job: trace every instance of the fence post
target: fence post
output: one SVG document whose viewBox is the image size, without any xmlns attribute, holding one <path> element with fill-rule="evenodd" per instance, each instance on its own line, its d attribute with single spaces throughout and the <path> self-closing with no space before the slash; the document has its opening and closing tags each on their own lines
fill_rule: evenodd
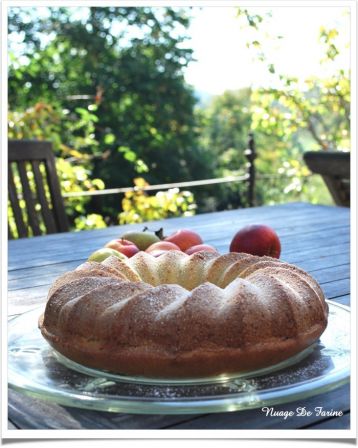
<svg viewBox="0 0 358 448">
<path fill-rule="evenodd" d="M 257 157 L 254 135 L 251 131 L 248 138 L 248 146 L 244 153 L 248 161 L 247 165 L 248 169 L 247 190 L 247 196 L 249 207 L 253 207 L 255 203 L 255 166 L 254 162 L 256 157 Z"/>
</svg>

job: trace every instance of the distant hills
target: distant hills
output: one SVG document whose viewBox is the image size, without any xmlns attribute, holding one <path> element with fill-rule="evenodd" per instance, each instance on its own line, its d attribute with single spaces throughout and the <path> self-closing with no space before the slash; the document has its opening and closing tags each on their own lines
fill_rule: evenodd
<svg viewBox="0 0 358 448">
<path fill-rule="evenodd" d="M 212 94 L 206 91 L 200 90 L 196 90 L 195 89 L 194 94 L 198 101 L 198 106 L 202 106 L 200 107 L 206 106 L 215 95 Z"/>
</svg>

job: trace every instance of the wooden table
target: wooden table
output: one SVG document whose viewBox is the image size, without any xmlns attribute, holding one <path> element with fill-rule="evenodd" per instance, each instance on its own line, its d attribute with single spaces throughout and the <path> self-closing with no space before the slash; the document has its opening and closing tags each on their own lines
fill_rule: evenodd
<svg viewBox="0 0 358 448">
<path fill-rule="evenodd" d="M 233 234 L 244 225 L 252 223 L 265 223 L 275 228 L 283 244 L 281 259 L 296 264 L 310 273 L 319 281 L 328 299 L 346 305 L 350 303 L 350 214 L 349 208 L 320 206 L 301 203 L 291 203 L 280 205 L 204 214 L 189 218 L 176 218 L 147 224 L 152 230 L 163 226 L 167 234 L 174 230 L 185 227 L 199 232 L 207 243 L 216 246 L 221 253 L 227 252 Z M 326 410 L 343 410 L 343 417 L 325 417 L 313 415 L 305 417 L 265 417 L 261 409 L 224 413 L 200 415 L 132 415 L 120 413 L 102 412 L 66 407 L 29 397 L 9 389 L 9 429 L 207 429 L 295 429 L 299 428 L 320 429 L 346 429 L 350 427 L 350 400 L 349 385 L 345 385 L 325 394 L 275 407 L 275 411 L 288 411 L 305 406 L 307 410 L 323 405 Z M 132 225 L 97 230 L 58 234 L 19 240 L 9 241 L 8 312 L 11 317 L 44 304 L 49 286 L 55 278 L 66 271 L 71 270 L 85 260 L 91 252 L 102 246 L 109 240 L 118 236 L 127 229 L 142 229 L 144 225 Z"/>
</svg>

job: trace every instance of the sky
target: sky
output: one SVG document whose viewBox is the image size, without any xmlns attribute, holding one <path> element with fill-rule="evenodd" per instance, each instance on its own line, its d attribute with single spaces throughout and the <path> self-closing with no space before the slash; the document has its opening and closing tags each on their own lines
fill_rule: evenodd
<svg viewBox="0 0 358 448">
<path fill-rule="evenodd" d="M 236 17 L 236 8 L 219 6 L 215 7 L 207 6 L 193 12 L 193 17 L 189 32 L 191 39 L 190 44 L 194 51 L 194 56 L 198 62 L 192 62 L 186 70 L 185 75 L 186 81 L 197 89 L 211 95 L 220 94 L 226 90 L 234 90 L 246 86 L 269 85 L 272 79 L 263 65 L 252 59 L 253 54 L 246 46 L 247 36 L 240 27 L 242 22 Z M 349 27 L 350 21 L 349 14 L 344 14 L 345 7 L 305 7 L 280 7 L 272 8 L 272 18 L 263 25 L 269 34 L 277 33 L 285 37 L 279 41 L 281 48 L 274 48 L 269 39 L 265 40 L 266 51 L 278 70 L 286 74 L 291 74 L 303 78 L 313 75 L 322 76 L 327 75 L 327 71 L 320 66 L 319 62 L 322 56 L 322 46 L 319 45 L 318 40 L 320 26 L 331 27 L 338 27 L 340 34 L 340 38 L 345 42 L 349 42 Z M 349 68 L 349 51 L 341 59 L 340 63 L 344 68 Z M 252 8 L 248 9 L 258 14 L 264 13 L 268 8 Z"/>
</svg>

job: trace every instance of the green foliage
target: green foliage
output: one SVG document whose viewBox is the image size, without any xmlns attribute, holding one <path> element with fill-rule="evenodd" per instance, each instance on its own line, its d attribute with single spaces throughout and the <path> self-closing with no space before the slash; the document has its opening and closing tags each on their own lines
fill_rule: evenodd
<svg viewBox="0 0 358 448">
<path fill-rule="evenodd" d="M 349 105 L 350 101 L 349 80 L 345 75 L 331 79 L 325 80 L 311 79 L 305 80 L 305 91 L 300 90 L 298 80 L 288 78 L 284 79 L 286 84 L 282 89 L 258 89 L 252 94 L 253 114 L 253 128 L 259 130 L 269 136 L 274 136 L 290 144 L 294 139 L 296 145 L 308 144 L 312 149 L 333 150 L 349 148 Z"/>
<path fill-rule="evenodd" d="M 212 152 L 216 165 L 216 174 L 222 175 L 224 170 L 228 167 L 233 171 L 241 169 L 246 160 L 244 153 L 247 144 L 247 140 L 251 122 L 250 109 L 250 97 L 251 93 L 250 89 L 244 89 L 237 91 L 228 91 L 221 95 L 214 98 L 205 111 L 205 123 L 201 135 L 201 142 L 204 147 Z"/>
<path fill-rule="evenodd" d="M 185 83 L 183 71 L 192 59 L 192 51 L 187 45 L 186 30 L 190 21 L 187 9 L 136 7 L 95 7 L 47 8 L 11 7 L 9 11 L 10 58 L 9 69 L 9 138 L 45 138 L 52 141 L 58 160 L 57 165 L 63 193 L 129 186 L 134 180 L 140 188 L 145 185 L 242 174 L 246 169 L 245 152 L 249 130 L 254 130 L 258 153 L 256 164 L 258 175 L 256 187 L 258 205 L 295 200 L 329 203 L 331 199 L 319 176 L 311 176 L 302 159 L 303 151 L 314 149 L 348 150 L 350 146 L 350 74 L 340 69 L 325 79 L 309 78 L 303 83 L 278 71 L 276 66 L 266 56 L 266 43 L 271 40 L 279 41 L 283 36 L 267 36 L 265 26 L 271 14 L 257 14 L 247 9 L 239 11 L 239 18 L 247 37 L 247 46 L 272 76 L 274 88 L 244 89 L 215 97 L 207 107 L 194 109 L 196 101 L 192 89 Z M 150 195 L 140 189 L 126 195 L 121 202 L 116 195 L 66 198 L 66 209 L 73 227 L 78 229 L 102 227 L 111 224 L 137 222 L 205 211 L 246 206 L 245 184 L 232 183 L 198 188 L 194 198 L 192 193 L 173 190 Z M 321 28 L 318 37 L 322 45 L 322 64 L 331 74 L 333 65 L 342 52 L 336 30 Z"/>
<path fill-rule="evenodd" d="M 94 115 L 81 110 L 71 116 L 65 111 L 44 103 L 38 103 L 33 107 L 29 108 L 22 112 L 8 111 L 8 138 L 13 139 L 34 139 L 51 141 L 56 155 L 56 167 L 60 181 L 62 194 L 79 191 L 85 191 L 100 190 L 105 188 L 104 182 L 97 178 L 91 179 L 91 157 L 87 154 L 82 152 L 84 148 L 97 147 L 98 144 L 92 135 L 94 123 L 96 118 Z M 90 199 L 86 197 L 70 197 L 65 200 L 66 212 L 72 225 L 77 227 L 77 223 L 81 222 L 81 228 L 87 228 L 86 206 Z M 35 192 L 35 187 L 30 166 L 26 174 L 30 179 L 31 190 Z M 21 192 L 21 184 L 19 176 L 15 174 L 15 186 Z M 17 234 L 11 213 L 9 219 L 11 229 Z M 82 222 L 78 220 L 79 216 L 83 217 Z M 45 231 L 43 222 L 40 227 Z M 101 225 L 98 214 L 97 222 Z M 23 200 L 22 208 L 26 208 Z M 88 228 L 94 228 L 92 224 Z"/>
<path fill-rule="evenodd" d="M 140 223 L 145 221 L 158 220 L 178 216 L 191 216 L 195 214 L 196 205 L 192 193 L 188 191 L 181 191 L 177 188 L 173 188 L 166 191 L 160 191 L 153 195 L 149 195 L 142 189 L 149 185 L 143 178 L 135 178 L 134 182 L 136 189 L 135 191 L 126 192 L 122 202 L 122 207 L 123 211 L 119 214 L 119 224 Z"/>
<path fill-rule="evenodd" d="M 90 214 L 86 216 L 80 216 L 76 218 L 75 219 L 75 224 L 76 230 L 83 230 L 94 229 L 103 228 L 107 227 L 105 221 L 104 221 L 102 216 L 97 214 Z"/>
<path fill-rule="evenodd" d="M 215 177 L 219 177 L 242 174 L 246 172 L 247 159 L 244 154 L 246 147 L 251 124 L 250 105 L 251 90 L 248 88 L 237 91 L 226 91 L 222 95 L 214 97 L 205 109 L 197 111 L 197 118 L 201 126 L 200 135 L 200 144 L 208 156 Z M 209 210 L 214 209 L 234 208 L 247 205 L 244 195 L 245 185 L 234 183 L 232 184 L 217 185 L 213 188 L 206 190 L 206 198 L 201 207 Z"/>
<path fill-rule="evenodd" d="M 310 150 L 350 150 L 350 74 L 341 68 L 333 70 L 332 65 L 341 51 L 337 39 L 339 35 L 338 30 L 321 28 L 317 37 L 322 44 L 322 55 L 321 63 L 332 76 L 322 79 L 311 77 L 303 81 L 278 72 L 272 61 L 268 60 L 265 53 L 265 46 L 270 38 L 260 24 L 269 19 L 269 15 L 261 16 L 253 14 L 248 10 L 239 10 L 239 17 L 245 21 L 251 30 L 251 37 L 247 45 L 272 75 L 272 84 L 276 88 L 259 88 L 252 91 L 250 112 L 252 117 L 252 129 L 256 136 L 259 157 L 256 162 L 259 174 L 263 175 L 263 179 L 257 183 L 258 203 L 271 203 L 292 200 L 304 200 L 312 202 L 333 203 L 331 198 L 320 176 L 311 176 L 302 158 L 304 152 Z M 264 176 L 271 172 L 283 177 L 270 178 Z M 279 40 L 283 36 L 271 36 L 271 40 Z"/>
<path fill-rule="evenodd" d="M 189 23 L 187 12 L 181 9 L 136 7 L 81 8 L 81 16 L 75 14 L 77 8 L 47 8 L 48 17 L 36 17 L 36 9 L 23 7 L 10 9 L 9 22 L 9 32 L 22 33 L 24 40 L 22 55 L 23 65 L 14 56 L 9 70 L 9 100 L 12 110 L 22 110 L 40 99 L 73 113 L 83 114 L 83 119 L 92 121 L 94 128 L 90 134 L 99 144 L 89 146 L 85 151 L 97 157 L 93 161 L 92 177 L 102 179 L 108 188 L 130 185 L 136 175 L 145 173 L 150 184 L 206 177 L 207 169 L 206 161 L 196 143 L 195 122 L 193 111 L 195 100 L 192 89 L 184 82 L 183 70 L 192 59 L 192 50 L 185 45 L 187 27 Z M 118 214 L 118 197 L 108 195 L 86 204 L 86 211 L 104 214 L 109 222 L 116 223 L 109 218 Z M 95 121 L 89 114 L 88 104 L 97 106 Z"/>
<path fill-rule="evenodd" d="M 261 32 L 256 22 L 262 22 L 255 15 L 251 15 L 248 10 L 239 10 L 239 17 L 245 16 L 250 27 L 254 29 L 256 40 L 252 42 L 248 42 L 248 46 L 256 53 L 256 57 L 266 65 L 267 70 L 273 73 L 272 84 L 278 86 L 274 88 L 261 88 L 253 91 L 252 96 L 253 128 L 269 136 L 277 136 L 277 140 L 284 140 L 286 144 L 294 142 L 295 146 L 306 144 L 312 149 L 322 149 L 347 150 L 350 146 L 349 132 L 350 124 L 350 74 L 342 69 L 336 69 L 333 75 L 324 79 L 311 77 L 303 81 L 291 76 L 276 73 L 276 69 L 272 63 L 265 55 L 263 42 L 267 43 L 269 37 Z M 321 63 L 328 73 L 332 72 L 332 65 L 341 51 L 336 41 L 339 35 L 338 30 L 320 27 L 318 38 L 322 45 L 322 54 Z M 271 36 L 271 40 L 280 38 L 278 36 Z M 257 49 L 258 45 L 260 49 L 258 53 Z M 254 21 L 252 17 L 256 17 Z"/>
</svg>

